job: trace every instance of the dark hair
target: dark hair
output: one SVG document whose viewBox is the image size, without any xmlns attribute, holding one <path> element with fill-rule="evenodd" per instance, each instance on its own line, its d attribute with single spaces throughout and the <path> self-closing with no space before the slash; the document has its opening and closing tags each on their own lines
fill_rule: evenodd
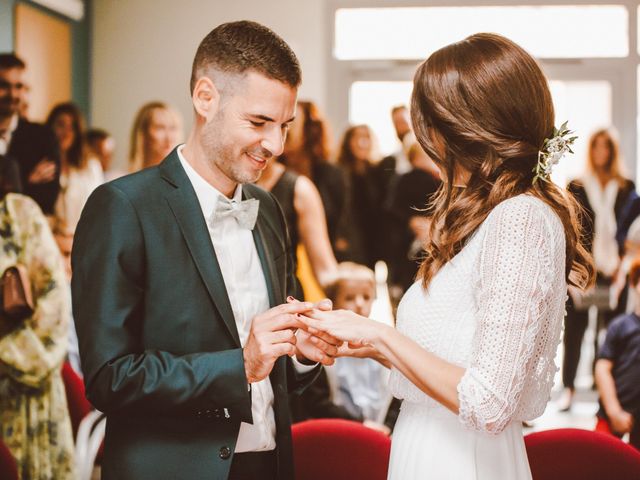
<svg viewBox="0 0 640 480">
<path fill-rule="evenodd" d="M 351 141 L 353 137 L 358 129 L 366 129 L 373 143 L 373 133 L 370 127 L 366 124 L 352 125 L 346 130 L 343 136 L 338 154 L 338 163 L 351 171 L 356 166 L 356 158 L 351 148 Z M 367 160 L 371 163 L 371 157 Z"/>
<path fill-rule="evenodd" d="M 85 136 L 86 142 L 90 144 L 110 138 L 111 136 L 106 130 L 95 128 L 87 130 Z"/>
<path fill-rule="evenodd" d="M 546 78 L 536 61 L 520 46 L 500 35 L 481 33 L 445 47 L 432 54 L 416 71 L 411 103 L 411 115 L 415 134 L 422 147 L 444 173 L 443 183 L 434 202 L 430 239 L 425 247 L 426 255 L 419 272 L 425 289 L 439 269 L 458 253 L 496 205 L 509 198 L 526 193 L 538 198 L 550 206 L 563 222 L 566 240 L 566 274 L 568 282 L 581 288 L 593 281 L 594 269 L 591 257 L 582 245 L 577 203 L 572 196 L 550 181 L 533 182 L 533 171 L 546 138 L 551 138 L 554 126 L 554 109 Z M 459 169 L 469 173 L 467 188 L 456 188 L 453 184 Z"/>
<path fill-rule="evenodd" d="M 13 53 L 0 53 L 0 69 L 9 69 L 16 68 L 25 69 L 26 67 L 25 62 Z"/>
<path fill-rule="evenodd" d="M 302 148 L 309 157 L 313 163 L 325 162 L 330 158 L 331 138 L 329 126 L 327 122 L 322 116 L 316 104 L 310 101 L 298 101 L 297 105 L 300 109 L 302 116 L 303 125 L 302 132 L 303 137 L 302 142 Z"/>
<path fill-rule="evenodd" d="M 238 21 L 223 24 L 215 28 L 203 39 L 198 48 L 193 62 L 190 86 L 192 94 L 198 78 L 207 74 L 208 69 L 214 69 L 224 72 L 241 74 L 251 69 L 273 79 L 280 81 L 293 87 L 298 87 L 301 82 L 301 69 L 296 55 L 283 39 L 267 27 L 251 21 Z"/>
<path fill-rule="evenodd" d="M 87 157 L 87 152 L 84 140 L 84 121 L 83 116 L 78 107 L 72 103 L 68 102 L 56 105 L 49 114 L 46 121 L 46 125 L 53 131 L 53 125 L 59 115 L 66 114 L 71 116 L 74 133 L 74 139 L 67 155 L 67 162 L 73 167 L 81 169 L 86 165 Z"/>
</svg>

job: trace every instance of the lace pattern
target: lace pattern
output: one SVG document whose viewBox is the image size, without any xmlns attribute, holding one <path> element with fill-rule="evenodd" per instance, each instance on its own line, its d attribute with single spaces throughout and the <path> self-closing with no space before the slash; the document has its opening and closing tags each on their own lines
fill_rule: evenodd
<svg viewBox="0 0 640 480">
<path fill-rule="evenodd" d="M 398 310 L 398 329 L 415 340 L 424 348 L 451 362 L 466 367 L 466 372 L 458 386 L 459 400 L 459 419 L 467 428 L 498 434 L 513 420 L 528 420 L 539 416 L 546 406 L 557 367 L 554 363 L 555 352 L 559 343 L 567 288 L 565 278 L 565 244 L 564 229 L 557 215 L 543 202 L 530 196 L 522 195 L 503 202 L 494 209 L 464 249 L 437 274 L 426 294 L 418 283 L 408 291 Z M 419 390 L 398 372 L 393 370 L 390 383 L 393 394 L 409 401 L 432 405 L 436 402 Z"/>
</svg>

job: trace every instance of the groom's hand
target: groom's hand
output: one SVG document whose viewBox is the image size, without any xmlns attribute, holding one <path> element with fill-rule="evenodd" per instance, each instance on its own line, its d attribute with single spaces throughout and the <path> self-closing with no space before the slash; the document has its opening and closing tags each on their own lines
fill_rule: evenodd
<svg viewBox="0 0 640 480">
<path fill-rule="evenodd" d="M 296 352 L 296 340 L 295 330 L 303 326 L 302 322 L 297 318 L 296 314 L 308 311 L 314 307 L 312 303 L 301 302 L 280 305 L 254 317 L 248 338 L 243 350 L 245 372 L 248 383 L 254 383 L 264 379 L 269 375 L 276 360 L 283 355 L 293 356 Z"/>
<path fill-rule="evenodd" d="M 338 354 L 338 349 L 343 342 L 324 332 L 320 332 L 313 335 L 301 329 L 296 332 L 297 341 L 296 342 L 296 359 L 302 363 L 320 363 L 327 366 L 333 365 L 335 361 L 334 357 Z M 325 311 L 330 311 L 332 308 L 332 303 L 328 298 L 314 304 L 314 308 Z M 290 297 L 286 300 L 291 304 L 295 304 L 298 301 Z"/>
</svg>

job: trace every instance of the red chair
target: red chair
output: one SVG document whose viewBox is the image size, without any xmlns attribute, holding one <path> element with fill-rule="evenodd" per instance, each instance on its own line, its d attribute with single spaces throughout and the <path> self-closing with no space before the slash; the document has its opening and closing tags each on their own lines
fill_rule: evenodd
<svg viewBox="0 0 640 480">
<path fill-rule="evenodd" d="M 65 387 L 67 400 L 74 438 L 76 438 L 80 423 L 93 409 L 85 395 L 85 390 L 83 381 L 73 369 L 69 363 L 65 362 L 62 368 L 62 375 Z"/>
<path fill-rule="evenodd" d="M 3 442 L 0 442 L 0 477 L 4 480 L 19 480 L 17 467 L 15 459 L 9 450 Z"/>
<path fill-rule="evenodd" d="M 383 480 L 387 478 L 391 442 L 389 437 L 380 432 L 368 428 L 357 422 L 338 419 L 317 419 L 294 424 L 292 428 L 294 464 L 297 480 L 352 480 L 356 479 Z"/>
<path fill-rule="evenodd" d="M 525 443 L 532 474 L 533 480 L 600 480 L 604 479 L 629 480 L 640 480 L 640 452 L 615 437 L 597 432 L 586 430 L 568 428 L 537 432 L 525 436 Z"/>
<path fill-rule="evenodd" d="M 69 363 L 64 363 L 62 370 L 62 374 L 66 392 L 69 411 L 76 446 L 75 450 L 76 474 L 79 480 L 91 479 L 94 463 L 100 464 L 102 453 L 102 442 L 104 437 L 105 425 L 104 415 L 93 408 L 86 398 L 83 380 L 78 376 Z"/>
</svg>

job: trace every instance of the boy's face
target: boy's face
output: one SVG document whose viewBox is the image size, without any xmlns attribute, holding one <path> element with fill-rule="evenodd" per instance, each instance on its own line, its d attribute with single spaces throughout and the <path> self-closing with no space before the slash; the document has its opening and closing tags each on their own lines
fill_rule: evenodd
<svg viewBox="0 0 640 480">
<path fill-rule="evenodd" d="M 360 279 L 351 279 L 341 281 L 339 285 L 334 303 L 334 308 L 349 310 L 365 317 L 370 315 L 372 306 L 375 296 L 375 286 L 372 281 Z"/>
</svg>

